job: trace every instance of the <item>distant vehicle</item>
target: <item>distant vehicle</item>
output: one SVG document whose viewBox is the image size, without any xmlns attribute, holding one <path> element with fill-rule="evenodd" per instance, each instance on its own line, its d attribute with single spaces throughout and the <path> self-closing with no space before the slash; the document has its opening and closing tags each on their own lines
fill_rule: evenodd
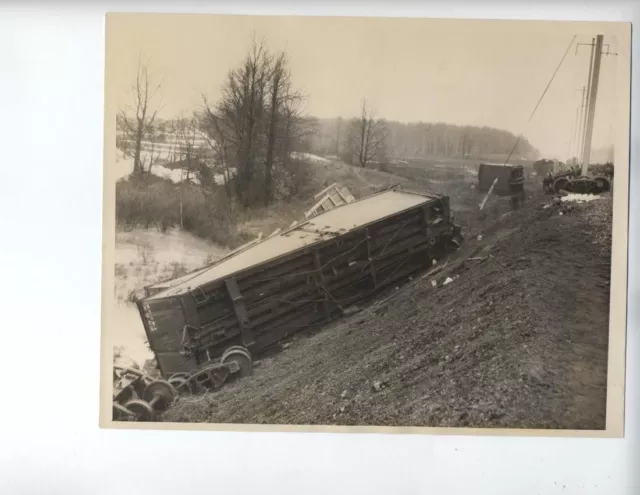
<svg viewBox="0 0 640 495">
<path fill-rule="evenodd" d="M 560 164 L 556 160 L 542 159 L 533 163 L 533 168 L 535 172 L 538 176 L 546 176 L 549 172 L 556 173 L 560 167 L 559 166 Z"/>
<path fill-rule="evenodd" d="M 478 178 L 478 189 L 483 192 L 488 191 L 493 187 L 493 193 L 499 196 L 510 196 L 511 198 L 513 207 L 516 208 L 524 202 L 525 195 L 524 188 L 524 170 L 522 165 L 510 165 L 488 164 L 483 163 L 479 165 Z"/>
</svg>

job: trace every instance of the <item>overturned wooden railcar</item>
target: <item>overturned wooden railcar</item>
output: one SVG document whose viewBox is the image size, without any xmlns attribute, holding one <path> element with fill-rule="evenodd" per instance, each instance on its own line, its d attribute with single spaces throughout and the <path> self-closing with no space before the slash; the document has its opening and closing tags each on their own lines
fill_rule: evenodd
<svg viewBox="0 0 640 495">
<path fill-rule="evenodd" d="M 227 351 L 241 347 L 254 356 L 292 333 L 337 318 L 351 305 L 362 302 L 382 290 L 400 282 L 431 265 L 433 260 L 456 248 L 462 240 L 460 229 L 453 221 L 447 196 L 429 194 L 397 188 L 391 188 L 363 199 L 339 206 L 259 242 L 240 249 L 216 263 L 175 280 L 147 288 L 147 296 L 137 303 L 151 349 L 155 355 L 159 369 L 165 377 L 180 373 L 192 373 L 219 359 Z"/>
<path fill-rule="evenodd" d="M 522 165 L 508 165 L 488 164 L 484 163 L 479 165 L 478 174 L 478 189 L 483 192 L 489 191 L 497 178 L 493 191 L 496 195 L 503 196 L 509 196 L 523 193 L 524 189 L 524 170 Z"/>
</svg>

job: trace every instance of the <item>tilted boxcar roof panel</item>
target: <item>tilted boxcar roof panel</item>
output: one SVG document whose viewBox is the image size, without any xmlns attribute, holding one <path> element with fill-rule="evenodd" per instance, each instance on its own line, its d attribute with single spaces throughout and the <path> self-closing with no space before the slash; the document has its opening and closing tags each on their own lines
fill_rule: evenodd
<svg viewBox="0 0 640 495">
<path fill-rule="evenodd" d="M 179 277 L 171 279 L 166 280 L 162 280 L 153 284 L 146 287 L 152 289 L 164 289 L 175 286 L 183 282 L 190 280 L 195 276 L 203 272 L 210 267 L 204 266 L 191 271 Z"/>
<path fill-rule="evenodd" d="M 391 190 L 330 210 L 311 219 L 290 230 L 270 238 L 217 264 L 170 288 L 154 295 L 148 299 L 167 297 L 184 293 L 191 289 L 226 277 L 234 273 L 257 265 L 315 243 L 335 237 L 382 218 L 388 217 L 426 202 L 434 197 L 430 195 Z"/>
</svg>

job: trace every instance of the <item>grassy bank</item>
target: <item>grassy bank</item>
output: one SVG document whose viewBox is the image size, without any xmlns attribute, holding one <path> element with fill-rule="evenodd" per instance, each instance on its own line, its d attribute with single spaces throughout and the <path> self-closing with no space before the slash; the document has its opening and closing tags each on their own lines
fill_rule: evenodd
<svg viewBox="0 0 640 495">
<path fill-rule="evenodd" d="M 136 179 L 129 177 L 118 181 L 116 189 L 116 214 L 118 230 L 127 232 L 135 228 L 154 229 L 164 232 L 177 228 L 226 248 L 234 248 L 254 238 L 261 232 L 266 236 L 278 228 L 284 228 L 304 218 L 304 212 L 316 201 L 313 195 L 336 181 L 349 188 L 356 198 L 365 196 L 379 189 L 399 183 L 409 185 L 412 181 L 384 171 L 354 167 L 339 162 L 300 163 L 294 179 L 280 179 L 276 201 L 267 206 L 258 204 L 248 208 L 241 207 L 223 186 L 204 187 L 191 183 L 177 184 L 168 179 L 151 175 Z"/>
</svg>

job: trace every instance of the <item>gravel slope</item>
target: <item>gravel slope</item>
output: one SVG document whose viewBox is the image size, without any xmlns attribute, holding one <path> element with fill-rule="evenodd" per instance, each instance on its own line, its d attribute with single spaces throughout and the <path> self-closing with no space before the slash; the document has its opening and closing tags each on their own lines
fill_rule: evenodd
<svg viewBox="0 0 640 495">
<path fill-rule="evenodd" d="M 535 197 L 523 209 L 500 215 L 497 210 L 475 218 L 465 217 L 473 235 L 437 277 L 425 277 L 395 292 L 393 299 L 370 306 L 311 335 L 297 335 L 282 352 L 261 360 L 251 377 L 227 385 L 218 392 L 201 396 L 180 398 L 164 416 L 163 421 L 228 423 L 491 427 L 604 429 L 605 417 L 611 229 L 611 195 L 586 204 L 550 204 L 550 198 Z M 446 276 L 454 281 L 443 286 Z"/>
</svg>

